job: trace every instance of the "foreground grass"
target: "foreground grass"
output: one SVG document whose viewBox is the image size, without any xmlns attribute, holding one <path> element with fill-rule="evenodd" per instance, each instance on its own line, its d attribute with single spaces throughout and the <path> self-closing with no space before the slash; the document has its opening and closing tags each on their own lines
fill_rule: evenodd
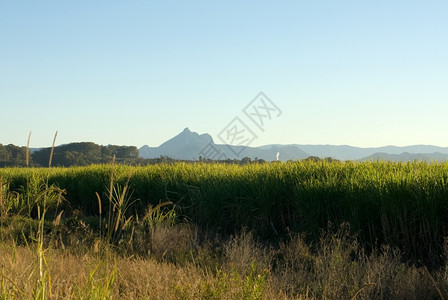
<svg viewBox="0 0 448 300">
<path fill-rule="evenodd" d="M 430 266 L 437 266 L 441 261 L 443 240 L 448 234 L 448 163 L 427 163 L 423 162 L 401 163 L 373 162 L 299 162 L 255 164 L 243 166 L 199 163 L 190 165 L 182 163 L 155 165 L 144 167 L 115 166 L 115 181 L 123 186 L 129 178 L 129 189 L 133 191 L 129 213 L 142 215 L 148 206 L 168 201 L 174 203 L 177 213 L 189 219 L 202 228 L 215 229 L 225 233 L 232 233 L 246 226 L 258 236 L 275 240 L 287 233 L 287 229 L 296 232 L 306 232 L 309 238 L 315 241 L 319 239 L 321 229 L 326 227 L 329 222 L 334 224 L 349 223 L 353 232 L 359 233 L 360 241 L 369 247 L 384 244 L 398 247 L 415 263 L 420 261 Z M 76 212 L 86 216 L 97 216 L 99 208 L 96 193 L 103 198 L 107 198 L 111 169 L 110 165 L 84 167 L 41 169 L 0 169 L 0 178 L 9 183 L 9 190 L 20 194 L 15 207 L 10 211 L 37 215 L 36 210 L 33 206 L 40 181 L 45 180 L 66 191 L 63 207 L 65 218 Z M 103 212 L 108 211 L 107 202 L 103 202 Z"/>
<path fill-rule="evenodd" d="M 7 299 L 444 299 L 448 293 L 448 279 L 446 268 L 431 272 L 426 269 L 402 263 L 398 252 L 388 248 L 368 255 L 363 252 L 354 238 L 349 235 L 344 225 L 335 233 L 322 235 L 320 242 L 313 246 L 306 245 L 301 235 L 295 235 L 276 248 L 265 246 L 256 241 L 251 233 L 244 230 L 239 234 L 224 240 L 205 240 L 199 242 L 194 228 L 177 225 L 169 228 L 160 228 L 154 234 L 148 254 L 143 256 L 127 255 L 120 254 L 108 247 L 69 245 L 64 249 L 46 246 L 45 254 L 44 281 L 39 273 L 38 257 L 35 244 L 19 246 L 4 241 L 0 245 L 0 264 L 2 268 L 0 278 L 0 299 Z M 46 286 L 45 294 L 40 293 L 42 283 Z"/>
<path fill-rule="evenodd" d="M 294 162 L 241 166 L 194 164 L 161 165 L 139 168 L 112 165 L 64 169 L 0 169 L 0 299 L 348 299 L 446 299 L 448 295 L 447 247 L 448 180 L 448 164 L 406 163 L 387 163 Z"/>
</svg>

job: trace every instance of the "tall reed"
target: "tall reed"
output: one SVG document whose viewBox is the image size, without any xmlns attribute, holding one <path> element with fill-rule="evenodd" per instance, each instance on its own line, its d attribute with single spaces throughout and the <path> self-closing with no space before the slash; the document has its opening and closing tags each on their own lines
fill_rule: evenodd
<svg viewBox="0 0 448 300">
<path fill-rule="evenodd" d="M 49 169 L 51 166 L 52 160 L 54 152 L 55 144 L 58 133 L 58 131 L 56 131 L 53 141 L 51 150 L 49 160 Z"/>
<path fill-rule="evenodd" d="M 30 141 L 32 132 L 30 131 L 27 142 L 26 151 L 26 166 L 29 167 L 30 150 Z"/>
</svg>

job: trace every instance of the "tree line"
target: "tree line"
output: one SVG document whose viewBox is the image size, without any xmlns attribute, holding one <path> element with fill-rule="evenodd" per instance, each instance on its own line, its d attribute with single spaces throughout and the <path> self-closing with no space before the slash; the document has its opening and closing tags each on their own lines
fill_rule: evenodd
<svg viewBox="0 0 448 300">
<path fill-rule="evenodd" d="M 76 166 L 84 166 L 94 164 L 110 163 L 115 154 L 117 162 L 129 164 L 138 164 L 143 163 L 143 159 L 139 157 L 138 149 L 134 146 L 120 146 L 112 145 L 104 146 L 89 142 L 82 142 L 80 143 L 72 143 L 55 147 L 52 159 L 52 166 L 59 166 L 63 167 Z M 16 146 L 11 144 L 7 145 L 0 144 L 0 167 L 22 167 L 27 165 L 27 148 Z M 35 151 L 30 151 L 29 162 L 28 166 L 39 167 L 45 167 L 49 165 L 49 160 L 51 153 L 51 148 L 42 148 Z"/>
<path fill-rule="evenodd" d="M 89 142 L 82 142 L 78 143 L 72 143 L 55 147 L 53 153 L 51 165 L 57 167 L 84 166 L 95 164 L 106 164 L 111 163 L 114 154 L 116 163 L 132 165 L 142 165 L 166 163 L 170 164 L 178 162 L 192 163 L 193 161 L 175 159 L 164 155 L 157 158 L 146 159 L 139 156 L 139 152 L 136 146 L 120 146 L 112 145 L 104 146 Z M 48 167 L 51 153 L 51 147 L 36 150 L 30 149 L 28 165 L 26 160 L 27 154 L 27 147 L 20 147 L 12 144 L 6 145 L 0 144 L 0 167 L 23 167 L 27 166 L 36 167 Z M 235 164 L 262 163 L 265 161 L 256 158 L 252 161 L 249 157 L 245 157 L 240 160 L 235 159 L 229 160 L 215 161 L 207 159 L 199 160 L 204 163 L 212 163 L 216 162 L 228 164 Z"/>
<path fill-rule="evenodd" d="M 55 147 L 54 150 L 51 165 L 59 167 L 84 166 L 95 164 L 106 164 L 111 162 L 114 154 L 118 163 L 133 165 L 144 165 L 153 164 L 183 162 L 190 163 L 194 161 L 174 159 L 167 156 L 161 156 L 158 158 L 145 159 L 140 157 L 137 147 L 133 146 L 122 146 L 112 145 L 104 146 L 89 142 L 82 142 L 78 143 L 72 143 Z M 27 166 L 27 148 L 10 144 L 6 145 L 0 144 L 0 167 L 23 167 Z M 48 167 L 51 153 L 51 147 L 30 151 L 28 166 L 37 167 Z M 212 163 L 237 164 L 241 165 L 259 163 L 266 163 L 263 159 L 245 157 L 241 159 L 229 159 L 216 161 L 200 157 L 199 161 L 203 163 Z M 305 160 L 320 161 L 321 159 L 312 155 Z M 335 160 L 330 158 L 323 159 L 329 161 Z"/>
</svg>

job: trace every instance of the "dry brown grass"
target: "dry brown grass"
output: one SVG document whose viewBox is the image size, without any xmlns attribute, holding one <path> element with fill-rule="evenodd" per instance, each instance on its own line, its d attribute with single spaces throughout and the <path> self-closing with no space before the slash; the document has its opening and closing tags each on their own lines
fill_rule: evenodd
<svg viewBox="0 0 448 300">
<path fill-rule="evenodd" d="M 151 258 L 125 258 L 113 255 L 107 259 L 93 254 L 78 256 L 58 250 L 53 250 L 46 253 L 51 281 L 51 290 L 50 299 L 84 299 L 96 295 L 105 295 L 105 299 L 237 299 L 241 294 L 241 286 L 243 282 L 235 281 L 236 277 L 221 272 L 217 275 L 210 272 L 206 272 L 193 264 L 181 266 L 166 262 L 162 262 Z M 4 269 L 4 278 L 9 278 L 12 282 L 6 281 L 2 293 L 12 298 L 23 299 L 33 298 L 34 292 L 38 278 L 38 270 L 35 253 L 24 247 L 10 248 L 3 246 L 0 250 L 0 263 Z M 103 287 L 113 279 L 112 285 L 107 291 Z M 116 271 L 116 278 L 111 278 Z M 98 299 L 103 297 L 94 297 L 91 299 Z"/>
<path fill-rule="evenodd" d="M 446 268 L 436 271 L 431 271 L 403 263 L 399 252 L 386 247 L 379 251 L 367 255 L 358 244 L 355 238 L 349 235 L 347 227 L 342 227 L 335 233 L 323 234 L 319 244 L 307 245 L 303 235 L 294 234 L 278 247 L 267 246 L 256 241 L 251 232 L 244 230 L 228 239 L 200 240 L 196 229 L 191 226 L 178 225 L 173 227 L 159 227 L 154 233 L 147 245 L 149 253 L 140 256 L 122 255 L 110 249 L 99 251 L 96 247 L 80 249 L 79 254 L 75 254 L 78 246 L 68 244 L 66 249 L 47 248 L 45 256 L 51 292 L 48 296 L 52 299 L 443 299 L 448 293 L 448 280 Z M 20 246 L 4 241 L 0 245 L 0 264 L 2 268 L 0 296 L 4 299 L 34 299 L 39 277 L 38 257 L 34 245 Z"/>
<path fill-rule="evenodd" d="M 388 247 L 383 248 L 370 254 L 366 254 L 354 237 L 349 235 L 349 229 L 345 224 L 334 234 L 324 234 L 318 244 L 311 247 L 306 244 L 303 235 L 295 235 L 287 242 L 281 245 L 279 251 L 280 258 L 273 281 L 278 288 L 284 291 L 289 295 L 310 295 L 318 299 L 444 299 L 448 293 L 448 279 L 445 268 L 431 273 L 424 267 L 418 267 L 402 262 L 402 257 L 399 252 Z"/>
</svg>

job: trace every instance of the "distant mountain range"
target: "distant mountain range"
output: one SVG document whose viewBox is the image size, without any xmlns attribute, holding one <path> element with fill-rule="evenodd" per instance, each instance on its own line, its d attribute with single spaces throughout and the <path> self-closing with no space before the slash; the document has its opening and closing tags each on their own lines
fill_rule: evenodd
<svg viewBox="0 0 448 300">
<path fill-rule="evenodd" d="M 181 133 L 157 147 L 142 146 L 139 150 L 140 156 L 144 158 L 156 158 L 162 156 L 167 156 L 175 159 L 194 160 L 199 160 L 200 158 L 223 159 L 241 159 L 245 157 L 262 159 L 271 161 L 276 159 L 277 152 L 281 150 L 282 160 L 295 159 L 302 159 L 311 156 L 293 145 L 287 146 L 278 146 L 274 145 L 266 149 L 259 147 L 250 147 L 234 146 L 219 144 L 215 144 L 212 138 L 209 134 L 204 134 L 200 135 L 196 132 L 192 132 L 186 127 Z"/>
<path fill-rule="evenodd" d="M 304 159 L 312 156 L 323 158 L 329 157 L 340 160 L 357 160 L 361 161 L 370 160 L 407 161 L 417 160 L 436 161 L 446 161 L 448 158 L 448 147 L 441 147 L 429 145 L 418 145 L 401 147 L 395 146 L 389 146 L 373 148 L 365 148 L 343 145 L 339 146 L 331 145 L 301 145 L 297 144 L 289 145 L 282 145 L 276 144 L 257 147 L 249 147 L 235 146 L 220 144 L 215 144 L 212 137 L 208 134 L 199 134 L 191 131 L 186 127 L 181 133 L 157 147 L 150 147 L 146 145 L 139 149 L 140 156 L 144 158 L 157 158 L 161 156 L 167 156 L 175 159 L 192 160 L 199 160 L 200 158 L 225 159 L 241 159 L 245 157 L 262 159 L 268 161 L 272 161 L 277 159 L 277 153 L 280 160 L 284 161 L 289 160 Z"/>
</svg>

